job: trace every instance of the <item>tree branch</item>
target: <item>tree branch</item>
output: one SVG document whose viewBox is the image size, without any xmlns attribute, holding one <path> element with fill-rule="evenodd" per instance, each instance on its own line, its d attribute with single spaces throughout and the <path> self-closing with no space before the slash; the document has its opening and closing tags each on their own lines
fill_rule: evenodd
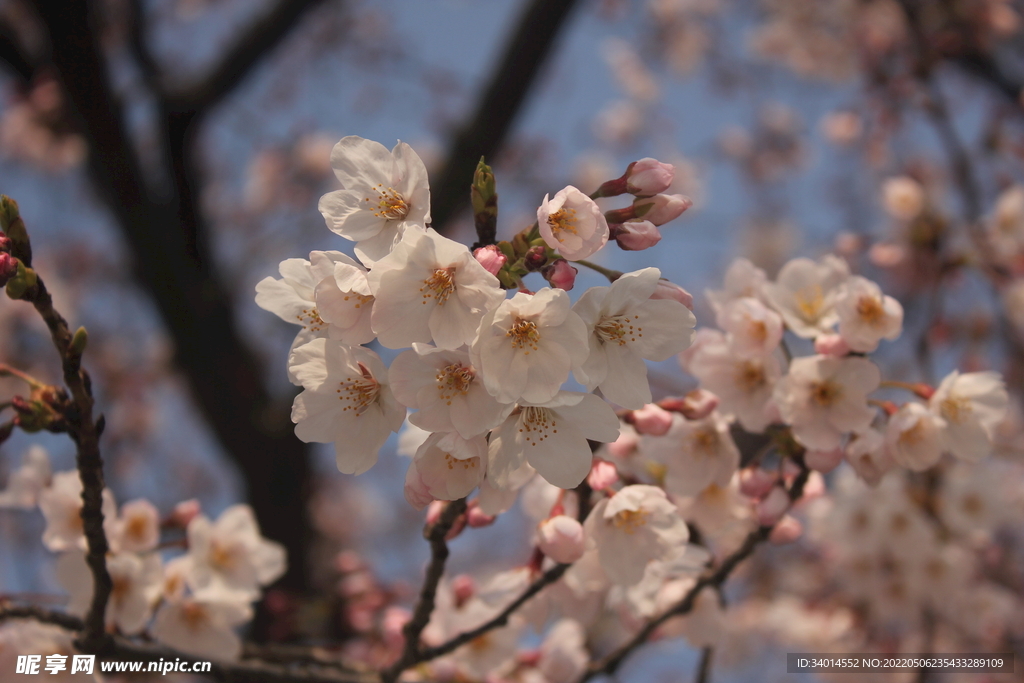
<svg viewBox="0 0 1024 683">
<path fill-rule="evenodd" d="M 438 521 L 426 529 L 424 534 L 430 542 L 432 557 L 427 569 L 420 595 L 409 622 L 403 627 L 404 645 L 402 653 L 397 661 L 380 675 L 383 683 L 394 683 L 404 670 L 420 661 L 420 638 L 429 621 L 435 607 L 436 592 L 443 574 L 449 552 L 445 538 L 460 515 L 466 511 L 466 499 L 461 499 L 447 504 Z"/>
<path fill-rule="evenodd" d="M 524 103 L 531 87 L 575 5 L 576 0 L 532 0 L 520 19 L 473 113 L 454 137 L 446 162 L 437 175 L 431 191 L 431 213 L 433 227 L 442 233 L 456 214 L 468 204 L 470 196 L 470 180 L 481 156 L 492 160 L 503 144 L 519 111 Z"/>
</svg>

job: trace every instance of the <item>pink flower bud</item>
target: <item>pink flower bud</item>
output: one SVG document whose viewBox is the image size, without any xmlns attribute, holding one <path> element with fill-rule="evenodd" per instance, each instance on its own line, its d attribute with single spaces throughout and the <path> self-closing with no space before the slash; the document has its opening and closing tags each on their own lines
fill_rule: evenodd
<svg viewBox="0 0 1024 683">
<path fill-rule="evenodd" d="M 167 523 L 170 526 L 177 526 L 183 528 L 187 527 L 192 520 L 201 513 L 201 505 L 198 499 L 190 499 L 177 504 L 174 508 Z"/>
<path fill-rule="evenodd" d="M 541 269 L 547 262 L 547 255 L 545 247 L 539 245 L 530 248 L 525 255 L 523 263 L 527 269 L 532 272 Z"/>
<path fill-rule="evenodd" d="M 426 522 L 427 526 L 435 525 L 440 519 L 442 513 L 448 502 L 436 500 L 428 505 Z M 447 535 L 445 536 L 445 540 L 451 540 L 458 536 L 465 527 L 467 522 L 466 515 L 460 515 L 455 521 Z"/>
<path fill-rule="evenodd" d="M 683 288 L 665 279 L 660 279 L 656 288 L 650 299 L 668 299 L 675 300 L 682 304 L 692 311 L 694 302 L 693 295 Z"/>
<path fill-rule="evenodd" d="M 496 516 L 487 514 L 482 511 L 475 500 L 470 502 L 467 512 L 465 516 L 467 524 L 472 528 L 480 528 L 488 526 L 494 523 Z"/>
<path fill-rule="evenodd" d="M 850 352 L 850 348 L 842 337 L 837 334 L 829 334 L 819 336 L 815 339 L 814 344 L 815 351 L 819 354 L 834 357 L 841 357 L 845 356 Z"/>
<path fill-rule="evenodd" d="M 532 649 L 534 650 L 519 651 L 516 656 L 516 661 L 524 666 L 535 667 L 539 664 L 542 654 L 539 649 Z"/>
<path fill-rule="evenodd" d="M 635 200 L 633 206 L 637 216 L 658 226 L 663 225 L 675 219 L 692 206 L 692 200 L 684 195 L 673 195 L 659 194 L 649 198 L 639 198 Z"/>
<path fill-rule="evenodd" d="M 791 515 L 785 515 L 775 526 L 769 535 L 769 540 L 772 544 L 781 545 L 792 543 L 799 539 L 803 532 L 803 527 L 802 523 Z"/>
<path fill-rule="evenodd" d="M 714 394 L 704 389 L 695 389 L 682 398 L 676 397 L 668 397 L 659 401 L 658 405 L 666 410 L 680 413 L 688 419 L 693 420 L 703 419 L 712 413 L 717 407 L 720 399 Z"/>
<path fill-rule="evenodd" d="M 12 243 L 11 239 L 5 234 L 0 231 L 0 252 L 9 253 Z"/>
<path fill-rule="evenodd" d="M 0 286 L 6 285 L 7 281 L 14 277 L 17 273 L 18 260 L 10 255 L 9 253 L 0 253 Z"/>
<path fill-rule="evenodd" d="M 773 487 L 766 497 L 759 502 L 756 509 L 757 521 L 762 526 L 771 526 L 780 520 L 789 508 L 790 502 L 789 498 L 785 491 L 780 487 Z"/>
<path fill-rule="evenodd" d="M 474 250 L 474 257 L 491 275 L 496 275 L 506 263 L 507 259 L 497 246 L 493 245 L 487 245 Z"/>
<path fill-rule="evenodd" d="M 338 572 L 343 574 L 347 574 L 360 571 L 366 568 L 366 564 L 357 552 L 350 550 L 340 552 L 335 558 L 334 565 Z"/>
<path fill-rule="evenodd" d="M 635 452 L 639 445 L 639 435 L 633 430 L 621 429 L 618 439 L 607 446 L 608 453 L 617 458 L 628 458 Z M 595 490 L 602 487 L 592 486 Z"/>
<path fill-rule="evenodd" d="M 565 290 L 572 290 L 578 270 L 563 259 L 559 259 L 542 269 L 542 275 L 553 287 Z"/>
<path fill-rule="evenodd" d="M 640 435 L 662 436 L 668 432 L 672 424 L 672 414 L 655 404 L 646 404 L 640 409 L 632 411 L 629 420 Z"/>
<path fill-rule="evenodd" d="M 820 472 L 811 472 L 803 489 L 801 497 L 794 505 L 801 506 L 807 502 L 825 495 L 826 491 L 826 487 L 824 478 Z"/>
<path fill-rule="evenodd" d="M 774 488 L 777 478 L 775 474 L 757 467 L 749 467 L 739 471 L 739 489 L 742 494 L 750 498 L 759 499 L 764 497 Z"/>
<path fill-rule="evenodd" d="M 632 163 L 628 168 L 626 174 L 628 192 L 638 197 L 649 197 L 667 191 L 670 187 L 674 179 L 674 166 L 656 160 L 652 158 L 645 158 Z"/>
<path fill-rule="evenodd" d="M 618 473 L 614 464 L 597 458 L 595 458 L 590 472 L 587 479 L 588 483 L 593 490 L 603 490 L 615 484 L 619 479 Z"/>
<path fill-rule="evenodd" d="M 639 251 L 655 246 L 661 239 L 661 234 L 657 227 L 648 220 L 632 221 L 621 224 L 611 226 L 610 235 L 617 243 L 621 249 L 628 251 Z"/>
<path fill-rule="evenodd" d="M 573 563 L 583 555 L 585 543 L 583 527 L 577 520 L 565 515 L 558 515 L 542 522 L 538 528 L 538 546 L 544 554 L 559 563 Z"/>
<path fill-rule="evenodd" d="M 476 583 L 472 576 L 465 574 L 460 574 L 453 578 L 451 585 L 457 608 L 464 604 L 476 594 Z"/>
<path fill-rule="evenodd" d="M 411 614 L 409 610 L 398 607 L 388 607 L 384 612 L 381 627 L 383 637 L 386 644 L 390 647 L 401 646 L 404 642 L 404 637 L 402 630 L 411 618 Z"/>
<path fill-rule="evenodd" d="M 823 473 L 827 473 L 833 470 L 843 460 L 844 452 L 840 447 L 829 451 L 811 450 L 807 451 L 804 457 L 805 463 L 811 469 Z"/>
</svg>

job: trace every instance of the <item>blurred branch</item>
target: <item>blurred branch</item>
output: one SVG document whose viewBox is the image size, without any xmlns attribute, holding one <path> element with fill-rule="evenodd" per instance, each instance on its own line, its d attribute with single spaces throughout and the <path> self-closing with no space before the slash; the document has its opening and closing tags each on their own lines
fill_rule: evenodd
<svg viewBox="0 0 1024 683">
<path fill-rule="evenodd" d="M 291 32 L 308 11 L 321 4 L 324 0 L 278 0 L 273 8 L 257 19 L 226 48 L 218 63 L 209 70 L 207 74 L 190 85 L 167 93 L 166 99 L 171 110 L 203 112 L 212 108 L 243 81 L 261 61 L 275 49 Z"/>
<path fill-rule="evenodd" d="M 531 0 L 509 40 L 503 53 L 490 77 L 473 113 L 454 136 L 447 159 L 438 173 L 431 189 L 431 213 L 433 227 L 443 233 L 457 213 L 468 205 L 470 197 L 470 181 L 481 155 L 492 161 L 503 145 L 512 125 L 556 40 L 577 0 Z"/>
<path fill-rule="evenodd" d="M 975 50 L 956 58 L 953 62 L 964 70 L 990 85 L 996 91 L 1002 95 L 1019 109 L 1022 105 L 1021 95 L 1024 90 L 1024 84 L 1011 77 L 991 55 Z"/>
<path fill-rule="evenodd" d="M 35 72 L 35 60 L 23 47 L 15 27 L 7 21 L 0 17 L 0 60 L 8 65 L 9 70 L 24 84 L 31 82 Z"/>
<path fill-rule="evenodd" d="M 310 534 L 305 507 L 309 467 L 307 449 L 291 432 L 287 401 L 275 401 L 262 384 L 260 364 L 238 331 L 228 291 L 219 278 L 210 240 L 197 199 L 201 184 L 193 114 L 179 114 L 161 107 L 157 128 L 173 182 L 169 196 L 154 196 L 145 185 L 135 148 L 126 128 L 122 104 L 112 91 L 99 39 L 99 18 L 91 3 L 81 0 L 59 3 L 31 0 L 49 35 L 50 60 L 61 82 L 72 112 L 89 144 L 88 167 L 94 185 L 122 229 L 133 254 L 137 280 L 151 295 L 175 346 L 175 363 L 188 377 L 194 395 L 211 428 L 244 477 L 250 500 L 265 536 L 284 544 L 289 554 L 288 571 L 280 585 L 301 592 L 306 586 L 305 544 Z"/>
<path fill-rule="evenodd" d="M 695 679 L 695 683 L 708 683 L 710 680 L 714 650 L 711 646 L 706 646 L 702 648 L 697 673 Z"/>
</svg>

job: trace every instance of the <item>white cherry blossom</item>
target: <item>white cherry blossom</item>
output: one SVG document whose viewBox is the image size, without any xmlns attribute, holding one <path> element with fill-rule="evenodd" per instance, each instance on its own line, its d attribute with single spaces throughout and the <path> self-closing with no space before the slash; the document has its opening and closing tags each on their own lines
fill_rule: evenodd
<svg viewBox="0 0 1024 683">
<path fill-rule="evenodd" d="M 464 245 L 441 236 L 432 230 L 417 229 L 408 230 L 392 252 L 375 264 L 368 277 L 371 288 L 376 297 L 371 320 L 373 329 L 382 344 L 389 348 L 404 348 L 415 342 L 434 342 L 438 347 L 452 349 L 472 342 L 482 317 L 504 300 L 505 294 L 496 277 L 484 269 Z"/>
<path fill-rule="evenodd" d="M 238 660 L 242 651 L 242 642 L 234 629 L 252 619 L 252 610 L 246 598 L 241 594 L 216 588 L 209 588 L 165 602 L 157 613 L 150 631 L 154 639 L 164 645 L 197 657 L 219 660 Z"/>
<path fill-rule="evenodd" d="M 480 371 L 488 392 L 503 404 L 522 400 L 536 405 L 553 399 L 571 371 L 585 363 L 588 353 L 588 336 L 586 326 L 578 314 L 571 310 L 569 296 L 564 290 L 545 288 L 531 295 L 521 291 L 483 316 L 470 352 L 474 367 Z"/>
<path fill-rule="evenodd" d="M 775 386 L 774 399 L 784 420 L 792 426 L 794 437 L 806 447 L 818 450 L 826 450 L 839 446 L 843 433 L 864 431 L 870 425 L 876 413 L 867 403 L 867 394 L 878 388 L 880 381 L 879 369 L 871 362 L 859 357 L 837 358 L 818 355 L 793 359 L 788 372 Z"/>
<path fill-rule="evenodd" d="M 584 527 L 590 542 L 596 546 L 601 567 L 613 583 L 624 585 L 636 584 L 642 579 L 648 562 L 668 557 L 674 550 L 685 544 L 689 538 L 688 530 L 675 505 L 670 502 L 662 490 L 654 486 L 632 485 L 622 489 L 611 498 L 600 500 L 587 517 Z"/>
<path fill-rule="evenodd" d="M 487 392 L 482 379 L 472 364 L 468 351 L 439 349 L 414 342 L 411 349 L 398 355 L 392 363 L 389 372 L 390 386 L 397 400 L 408 407 L 419 411 L 409 416 L 409 422 L 419 428 L 434 432 L 456 431 L 466 440 L 484 433 L 499 423 L 511 408 L 512 404 L 501 404 Z"/>
<path fill-rule="evenodd" d="M 469 440 L 464 440 L 455 433 L 435 433 L 430 435 L 418 449 L 408 469 L 405 484 L 405 498 L 414 507 L 420 509 L 433 500 L 456 500 L 466 496 L 481 483 L 485 475 L 488 458 L 488 445 L 482 434 Z"/>
<path fill-rule="evenodd" d="M 889 453 L 896 464 L 915 471 L 924 470 L 938 463 L 943 451 L 942 439 L 945 422 L 922 404 L 909 401 L 890 417 L 885 433 L 885 443 Z"/>
<path fill-rule="evenodd" d="M 701 386 L 718 397 L 722 413 L 735 415 L 745 429 L 752 432 L 759 432 L 772 422 L 775 415 L 773 396 L 775 384 L 782 375 L 780 360 L 773 355 L 758 356 L 754 355 L 744 357 L 734 351 L 722 333 L 716 330 L 703 328 L 697 332 L 697 340 L 692 347 L 680 356 L 681 363 L 686 370 L 700 381 Z"/>
<path fill-rule="evenodd" d="M 599 250 L 607 243 L 609 236 L 609 226 L 600 208 L 595 201 L 573 186 L 568 186 L 550 198 L 546 195 L 537 212 L 537 218 L 540 235 L 548 246 L 569 261 L 575 261 L 587 258 Z"/>
<path fill-rule="evenodd" d="M 728 485 L 740 462 L 740 454 L 729 432 L 729 424 L 719 413 L 714 413 L 700 420 L 689 420 L 678 414 L 673 414 L 672 425 L 667 434 L 660 437 L 642 437 L 641 450 L 652 459 L 664 465 L 666 469 L 665 486 L 671 493 L 682 496 L 695 495 L 712 483 L 724 488 Z"/>
<path fill-rule="evenodd" d="M 349 347 L 333 340 L 317 339 L 293 350 L 289 360 L 290 371 L 305 390 L 295 398 L 291 415 L 298 438 L 305 442 L 334 443 L 338 468 L 345 474 L 361 474 L 375 464 L 378 452 L 390 433 L 399 431 L 405 417 L 406 410 L 396 402 L 388 385 L 387 369 L 376 353 L 361 347 Z"/>
<path fill-rule="evenodd" d="M 49 457 L 45 449 L 37 445 L 33 445 L 24 453 L 20 467 L 10 474 L 6 488 L 0 492 L 0 509 L 7 508 L 32 509 L 38 504 L 40 493 L 51 484 L 52 472 Z"/>
<path fill-rule="evenodd" d="M 153 504 L 143 498 L 122 504 L 114 534 L 108 538 L 112 546 L 122 551 L 133 552 L 146 552 L 155 548 L 159 542 L 160 532 L 160 520 L 159 513 Z"/>
<path fill-rule="evenodd" d="M 730 348 L 737 354 L 744 357 L 756 356 L 761 357 L 772 354 L 782 340 L 783 326 L 781 317 L 754 297 L 741 297 L 731 301 L 720 308 L 717 314 L 717 325 L 726 332 Z"/>
<path fill-rule="evenodd" d="M 312 252 L 310 256 L 312 269 L 317 276 L 322 276 L 314 290 L 314 299 L 318 315 L 327 325 L 328 337 L 350 345 L 364 344 L 373 340 L 374 334 L 371 328 L 371 317 L 374 301 L 367 278 L 367 271 L 362 265 L 344 255 L 333 252 Z"/>
<path fill-rule="evenodd" d="M 42 538 L 43 543 L 49 550 L 57 552 L 74 549 L 86 549 L 86 542 L 81 512 L 83 504 L 82 495 L 83 488 L 77 469 L 54 473 L 51 485 L 39 494 L 39 506 L 46 521 L 46 526 Z M 104 489 L 102 496 L 102 510 L 104 518 L 104 528 L 109 538 L 115 534 L 117 522 L 117 507 L 110 489 Z"/>
<path fill-rule="evenodd" d="M 595 395 L 564 391 L 558 393 L 552 400 L 539 404 L 520 404 L 491 435 L 488 479 L 499 488 L 506 488 L 514 472 L 518 471 L 524 460 L 551 484 L 561 488 L 574 488 L 588 475 L 592 462 L 592 453 L 587 439 L 608 443 L 618 438 L 619 422 L 610 406 Z"/>
<path fill-rule="evenodd" d="M 424 164 L 408 144 L 400 142 L 390 152 L 380 143 L 349 135 L 338 142 L 331 152 L 331 165 L 343 189 L 327 193 L 320 199 L 319 208 L 330 230 L 347 239 L 356 242 L 356 254 L 367 266 L 386 255 L 401 238 L 406 226 L 413 225 L 424 227 L 430 223 L 430 199 L 427 174 Z"/>
<path fill-rule="evenodd" d="M 853 435 L 847 444 L 845 450 L 845 457 L 854 469 L 858 477 L 871 486 L 877 486 L 882 479 L 893 467 L 895 463 L 886 445 L 884 435 L 876 429 L 870 427 Z"/>
<path fill-rule="evenodd" d="M 840 287 L 837 294 L 835 307 L 839 318 L 839 333 L 851 350 L 866 353 L 876 350 L 880 339 L 895 340 L 902 332 L 903 309 L 899 302 L 892 297 L 884 295 L 877 284 L 860 276 L 850 276 Z"/>
<path fill-rule="evenodd" d="M 188 524 L 187 533 L 191 562 L 190 576 L 195 585 L 201 588 L 212 586 L 244 594 L 253 599 L 259 595 L 259 587 L 270 584 L 284 573 L 286 568 L 286 555 L 283 546 L 261 536 L 252 508 L 241 504 L 228 507 L 214 523 L 204 515 L 198 515 Z"/>
<path fill-rule="evenodd" d="M 571 618 L 562 618 L 554 624 L 548 632 L 540 648 L 540 657 L 537 663 L 537 668 L 547 683 L 574 683 L 584 674 L 590 658 L 586 645 L 586 632 L 579 622 Z"/>
<path fill-rule="evenodd" d="M 776 282 L 765 284 L 762 291 L 768 303 L 781 314 L 787 326 L 799 337 L 810 338 L 829 332 L 838 320 L 835 303 L 839 285 L 849 276 L 849 268 L 842 259 L 829 255 L 817 263 L 805 258 L 794 259 L 785 264 L 780 271 Z"/>
<path fill-rule="evenodd" d="M 108 627 L 116 626 L 124 635 L 133 635 L 141 631 L 149 621 L 163 588 L 162 561 L 157 553 L 142 555 L 126 552 L 107 555 L 106 563 L 113 585 L 107 606 L 105 619 Z M 61 555 L 56 562 L 56 575 L 59 582 L 71 594 L 67 609 L 70 614 L 84 617 L 90 608 L 93 594 L 93 579 L 82 550 L 72 550 Z"/>
<path fill-rule="evenodd" d="M 589 333 L 589 354 L 585 362 L 573 375 L 590 390 L 598 388 L 609 401 L 631 409 L 638 409 L 652 400 L 644 360 L 663 361 L 687 348 L 692 343 L 696 321 L 692 312 L 677 301 L 650 298 L 657 287 L 661 273 L 657 268 L 648 268 L 623 275 L 608 287 L 594 287 L 585 292 L 573 307 L 585 324 Z"/>
<path fill-rule="evenodd" d="M 1006 415 L 1008 407 L 1008 394 L 999 373 L 992 372 L 959 373 L 955 371 L 944 379 L 929 401 L 929 407 L 946 422 L 943 438 L 944 448 L 959 458 L 972 462 L 977 462 L 991 453 L 994 430 Z"/>
</svg>

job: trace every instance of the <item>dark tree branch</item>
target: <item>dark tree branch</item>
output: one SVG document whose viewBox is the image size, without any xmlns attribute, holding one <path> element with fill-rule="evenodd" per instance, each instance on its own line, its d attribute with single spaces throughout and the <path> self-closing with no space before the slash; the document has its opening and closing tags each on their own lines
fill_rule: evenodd
<svg viewBox="0 0 1024 683">
<path fill-rule="evenodd" d="M 501 148 L 545 60 L 553 47 L 575 4 L 575 0 L 531 0 L 514 31 L 471 116 L 455 135 L 446 161 L 432 185 L 431 200 L 432 225 L 442 233 L 454 216 L 469 203 L 471 178 L 481 156 L 491 160 Z"/>
<path fill-rule="evenodd" d="M 713 646 L 706 646 L 702 648 L 697 671 L 695 678 L 695 683 L 708 683 L 710 680 L 710 675 L 714 652 Z"/>
<path fill-rule="evenodd" d="M 461 499 L 447 504 L 438 521 L 426 529 L 424 534 L 431 544 L 431 560 L 428 566 L 418 601 L 409 622 L 403 627 L 404 645 L 402 653 L 397 661 L 380 675 L 383 683 L 395 683 L 403 671 L 422 660 L 419 655 L 421 635 L 428 624 L 435 607 L 436 594 L 449 553 L 446 537 L 460 515 L 466 511 L 466 499 Z"/>
<path fill-rule="evenodd" d="M 10 71 L 24 84 L 30 83 L 35 73 L 35 61 L 32 57 L 23 47 L 16 28 L 6 21 L 0 19 L 0 61 L 6 63 Z"/>
<path fill-rule="evenodd" d="M 243 81 L 261 61 L 275 49 L 291 32 L 308 11 L 321 4 L 324 0 L 278 0 L 274 7 L 252 23 L 225 51 L 218 63 L 201 79 L 183 88 L 170 92 L 167 97 L 169 108 L 175 111 L 191 111 L 201 113 L 212 108 Z"/>
</svg>

